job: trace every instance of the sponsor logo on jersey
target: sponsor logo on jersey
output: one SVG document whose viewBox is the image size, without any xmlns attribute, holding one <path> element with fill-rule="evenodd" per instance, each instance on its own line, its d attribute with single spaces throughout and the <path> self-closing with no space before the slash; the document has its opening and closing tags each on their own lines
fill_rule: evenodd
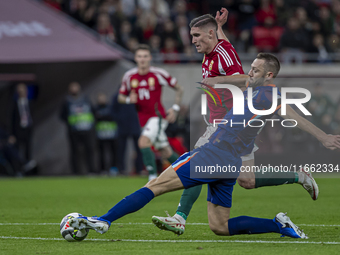
<svg viewBox="0 0 340 255">
<path fill-rule="evenodd" d="M 208 65 L 208 60 L 206 60 L 205 65 Z"/>
<path fill-rule="evenodd" d="M 138 81 L 137 79 L 133 79 L 131 82 L 131 87 L 134 88 L 138 87 L 139 82 Z"/>
<path fill-rule="evenodd" d="M 213 59 L 210 63 L 209 67 L 209 71 L 211 71 L 214 63 Z"/>
</svg>

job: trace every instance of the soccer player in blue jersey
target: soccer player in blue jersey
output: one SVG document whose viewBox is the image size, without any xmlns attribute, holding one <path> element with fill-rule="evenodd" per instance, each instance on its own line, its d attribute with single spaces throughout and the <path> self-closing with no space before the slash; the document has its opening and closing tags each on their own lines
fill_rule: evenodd
<svg viewBox="0 0 340 255">
<path fill-rule="evenodd" d="M 267 219 L 244 216 L 229 218 L 232 199 L 232 193 L 242 162 L 240 157 L 250 152 L 253 148 L 255 139 L 260 128 L 247 125 L 229 125 L 219 124 L 217 130 L 210 138 L 208 143 L 190 152 L 184 154 L 157 178 L 149 182 L 142 188 L 123 199 L 101 217 L 78 217 L 70 220 L 70 225 L 76 229 L 93 229 L 100 233 L 106 233 L 112 222 L 127 214 L 134 212 L 142 208 L 156 196 L 169 192 L 208 183 L 208 216 L 210 229 L 216 234 L 225 236 L 243 234 L 277 233 L 294 238 L 307 238 L 304 232 L 299 229 L 285 214 L 279 213 L 272 219 Z M 260 53 L 251 65 L 249 83 L 253 88 L 253 94 L 248 97 L 245 91 L 245 115 L 234 115 L 232 110 L 226 115 L 224 119 L 234 123 L 248 122 L 255 116 L 248 108 L 247 100 L 252 100 L 255 109 L 267 110 L 271 108 L 274 88 L 273 81 L 279 71 L 279 61 L 275 56 L 267 53 Z M 255 117 L 262 120 L 269 119 L 275 114 L 279 114 L 285 119 L 293 119 L 297 121 L 298 127 L 314 136 L 327 148 L 333 150 L 340 147 L 340 135 L 328 135 L 295 112 L 291 107 L 287 106 L 286 115 L 281 114 L 279 91 L 278 93 L 278 106 L 273 114 L 267 115 L 259 115 Z M 203 174 L 197 177 L 192 177 L 192 170 L 216 165 L 223 166 L 228 166 L 238 171 L 230 171 L 209 179 Z"/>
</svg>

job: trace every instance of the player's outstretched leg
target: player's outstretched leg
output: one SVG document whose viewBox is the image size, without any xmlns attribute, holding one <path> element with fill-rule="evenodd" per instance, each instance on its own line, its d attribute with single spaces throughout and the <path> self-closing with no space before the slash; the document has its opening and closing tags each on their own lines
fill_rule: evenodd
<svg viewBox="0 0 340 255">
<path fill-rule="evenodd" d="M 260 171 L 255 173 L 255 188 L 267 186 L 275 186 L 285 184 L 297 183 L 301 184 L 304 189 L 308 192 L 313 200 L 315 200 L 318 198 L 319 190 L 318 186 L 311 173 L 307 171 L 302 167 L 299 172 L 271 172 L 273 171 L 264 172 Z"/>
<path fill-rule="evenodd" d="M 183 191 L 177 210 L 175 215 L 173 216 L 168 215 L 168 217 L 153 216 L 152 221 L 157 227 L 163 230 L 173 231 L 172 232 L 178 235 L 182 235 L 185 230 L 185 223 L 194 203 L 195 203 L 201 193 L 202 185 L 192 187 Z"/>
<path fill-rule="evenodd" d="M 257 218 L 246 216 L 241 216 L 234 218 L 229 219 L 228 224 L 229 235 L 251 234 L 272 233 L 279 233 L 282 235 L 281 237 L 287 236 L 293 238 L 297 238 L 308 239 L 307 235 L 293 223 L 287 215 L 281 212 L 275 216 L 274 220 L 267 219 Z"/>
<path fill-rule="evenodd" d="M 92 229 L 100 233 L 104 233 L 108 231 L 110 223 L 122 217 L 127 214 L 135 212 L 141 209 L 148 203 L 156 196 L 172 191 L 176 190 L 183 189 L 183 185 L 181 181 L 176 173 L 170 165 L 160 176 L 153 180 L 147 183 L 146 186 L 138 190 L 120 201 L 105 214 L 99 217 L 82 217 L 74 218 L 70 220 L 70 225 L 76 229 Z"/>
<path fill-rule="evenodd" d="M 259 218 L 246 216 L 241 216 L 229 219 L 230 211 L 230 207 L 226 207 L 208 202 L 208 211 L 209 227 L 216 235 L 227 236 L 246 234 L 278 233 L 284 236 L 288 236 L 294 238 L 307 238 L 304 232 L 297 227 L 290 219 L 287 215 L 283 213 L 279 213 L 272 219 Z"/>
<path fill-rule="evenodd" d="M 313 200 L 317 200 L 319 192 L 319 189 L 317 184 L 315 180 L 312 176 L 311 172 L 307 171 L 303 168 L 301 168 L 299 173 L 299 178 L 298 183 L 302 185 L 302 186 L 310 195 Z"/>
</svg>

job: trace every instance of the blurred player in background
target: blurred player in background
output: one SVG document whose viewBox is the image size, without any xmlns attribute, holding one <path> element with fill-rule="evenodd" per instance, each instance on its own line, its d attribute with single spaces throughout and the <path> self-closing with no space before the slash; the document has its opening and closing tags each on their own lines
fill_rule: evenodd
<svg viewBox="0 0 340 255">
<path fill-rule="evenodd" d="M 118 173 L 117 163 L 118 159 L 117 146 L 118 148 L 117 141 L 118 128 L 117 123 L 113 116 L 112 111 L 111 105 L 109 104 L 107 95 L 103 92 L 99 92 L 97 95 L 97 103 L 94 109 L 94 114 L 96 121 L 96 133 L 97 141 L 99 156 L 99 168 L 101 172 L 105 172 L 110 168 L 110 174 L 114 175 Z M 106 154 L 107 150 L 109 152 L 110 158 L 109 166 L 107 166 Z"/>
<path fill-rule="evenodd" d="M 71 158 L 72 170 L 74 174 L 81 174 L 80 159 L 82 158 L 86 161 L 86 165 L 89 173 L 95 173 L 94 154 L 94 136 L 93 136 L 95 121 L 93 109 L 91 102 L 88 98 L 81 93 L 81 85 L 77 82 L 71 82 L 69 85 L 69 95 L 65 99 L 60 112 L 60 118 L 67 126 L 71 152 Z M 85 157 L 80 157 L 80 145 L 83 145 L 85 150 Z"/>
<path fill-rule="evenodd" d="M 198 17 L 192 20 L 190 24 L 191 29 L 192 41 L 199 53 L 204 53 L 204 57 L 202 63 L 202 74 L 203 78 L 202 83 L 207 84 L 206 89 L 218 83 L 233 84 L 246 90 L 246 82 L 249 76 L 244 74 L 240 60 L 234 48 L 222 30 L 222 26 L 226 23 L 228 16 L 228 12 L 226 8 L 222 8 L 221 12 L 217 11 L 215 18 L 209 14 Z M 312 176 L 302 171 L 300 173 L 290 172 L 275 173 L 269 172 L 264 173 L 260 172 L 256 173 L 252 172 L 241 172 L 237 180 L 240 186 L 247 189 L 251 189 L 266 186 L 271 186 L 294 183 L 300 183 L 309 193 L 314 201 L 318 197 L 318 187 Z M 178 234 L 184 234 L 186 220 L 195 202 L 199 197 L 202 187 L 200 185 L 183 191 L 175 216 L 162 217 L 154 216 L 153 220 L 163 223 L 162 229 L 170 230 Z M 216 131 L 217 127 L 212 125 L 214 119 L 223 119 L 233 105 L 233 100 L 231 92 L 225 89 L 216 89 L 222 101 L 222 105 L 214 103 L 213 99 L 209 95 L 207 98 L 210 116 L 206 132 L 199 139 L 195 145 L 196 148 L 201 146 L 208 142 L 209 137 Z M 244 166 L 254 166 L 254 152 L 259 148 L 255 145 L 253 150 L 247 155 L 241 157 Z"/>
<path fill-rule="evenodd" d="M 160 150 L 162 157 L 167 159 L 172 164 L 179 156 L 173 152 L 170 146 L 165 132 L 168 122 L 172 123 L 176 120 L 177 114 L 180 109 L 179 105 L 181 102 L 183 91 L 182 87 L 178 85 L 176 78 L 172 77 L 168 72 L 163 69 L 151 66 L 150 64 L 152 59 L 149 46 L 145 45 L 140 45 L 135 52 L 135 60 L 137 67 L 130 70 L 124 74 L 118 100 L 120 103 L 131 104 L 135 104 L 138 113 L 140 124 L 143 130 L 139 139 L 138 143 L 142 153 L 144 164 L 149 173 L 149 181 L 157 177 L 157 172 L 155 156 L 151 149 L 152 145 L 156 149 Z M 168 86 L 176 91 L 175 102 L 173 106 L 166 113 L 161 101 L 162 90 L 163 86 Z"/>
<path fill-rule="evenodd" d="M 284 213 L 279 213 L 272 219 L 268 219 L 245 216 L 230 218 L 233 187 L 242 164 L 241 156 L 250 153 L 253 149 L 255 140 L 262 126 L 236 125 L 228 125 L 220 124 L 207 143 L 192 151 L 184 154 L 169 167 L 157 178 L 149 182 L 142 188 L 123 199 L 101 217 L 78 217 L 70 220 L 70 225 L 76 229 L 93 229 L 100 233 L 107 232 L 112 222 L 127 214 L 135 212 L 142 208 L 154 198 L 168 192 L 192 187 L 203 184 L 208 184 L 208 216 L 210 229 L 217 235 L 227 236 L 232 235 L 269 233 L 277 233 L 294 238 L 307 238 L 304 232 L 297 227 Z M 251 65 L 249 83 L 253 88 L 252 96 L 244 100 L 251 100 L 255 109 L 269 110 L 275 102 L 278 106 L 273 113 L 266 115 L 258 115 L 257 119 L 264 121 L 277 114 L 288 120 L 295 119 L 298 127 L 314 136 L 327 148 L 333 150 L 340 147 L 340 135 L 328 135 L 294 111 L 291 107 L 287 106 L 286 115 L 281 114 L 281 103 L 280 92 L 274 89 L 273 81 L 280 69 L 279 61 L 274 55 L 266 53 L 260 53 Z M 200 167 L 217 166 L 232 166 L 236 168 L 237 172 L 229 171 L 223 172 L 223 176 L 213 176 L 208 173 L 197 178 L 191 177 L 191 170 Z M 245 106 L 244 115 L 234 115 L 232 110 L 222 118 L 234 123 L 247 122 L 253 119 L 254 115 L 250 110 L 247 103 Z"/>
<path fill-rule="evenodd" d="M 33 123 L 30 100 L 28 98 L 28 91 L 27 87 L 25 83 L 19 83 L 16 87 L 17 96 L 17 100 L 15 100 L 12 109 L 11 123 L 11 127 L 12 134 L 16 139 L 16 145 L 21 155 L 26 161 L 30 161 L 32 158 L 32 141 Z"/>
</svg>

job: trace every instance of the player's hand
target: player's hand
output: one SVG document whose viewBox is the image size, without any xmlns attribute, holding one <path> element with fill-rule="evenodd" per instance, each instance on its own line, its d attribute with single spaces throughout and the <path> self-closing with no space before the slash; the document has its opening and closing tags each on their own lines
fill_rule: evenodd
<svg viewBox="0 0 340 255">
<path fill-rule="evenodd" d="M 177 112 L 172 108 L 170 108 L 169 110 L 168 108 L 166 120 L 170 123 L 174 123 L 176 120 L 178 112 Z"/>
<path fill-rule="evenodd" d="M 322 143 L 326 148 L 331 150 L 340 149 L 340 135 L 327 135 L 323 141 L 321 141 Z"/>
<path fill-rule="evenodd" d="M 138 99 L 138 96 L 136 92 L 134 91 L 136 90 L 131 90 L 130 94 L 129 95 L 130 99 L 130 103 L 133 104 L 137 103 Z"/>
<path fill-rule="evenodd" d="M 218 79 L 215 77 L 211 77 L 213 78 L 206 78 L 201 81 L 202 84 L 201 85 L 202 88 L 208 89 L 209 88 L 203 85 L 206 84 L 212 87 L 214 87 L 214 85 L 218 83 Z"/>
<path fill-rule="evenodd" d="M 228 13 L 229 13 L 227 9 L 223 7 L 222 9 L 221 7 L 221 10 L 216 12 L 216 14 L 215 19 L 218 25 L 218 26 L 222 27 L 227 21 L 228 17 Z"/>
</svg>

